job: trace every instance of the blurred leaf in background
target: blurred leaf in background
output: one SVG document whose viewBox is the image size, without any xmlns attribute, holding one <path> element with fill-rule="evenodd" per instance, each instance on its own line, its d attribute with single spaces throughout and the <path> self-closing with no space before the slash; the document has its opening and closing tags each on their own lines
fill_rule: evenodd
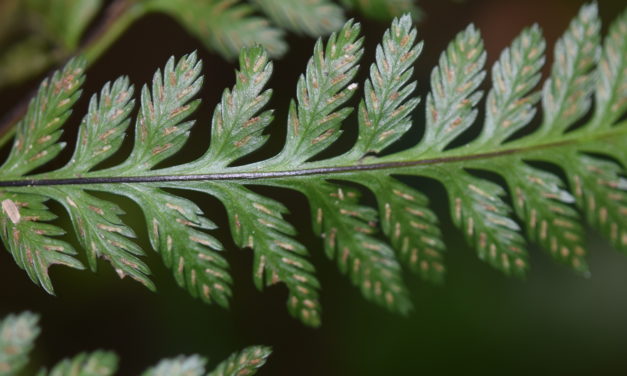
<svg viewBox="0 0 627 376">
<path fill-rule="evenodd" d="M 217 52 L 231 61 L 237 57 L 241 48 L 258 44 L 262 45 L 273 57 L 281 57 L 288 49 L 285 39 L 287 31 L 312 37 L 324 36 L 339 29 L 345 21 L 344 8 L 331 0 L 86 0 L 4 0 L 0 5 L 0 89 L 18 84 L 41 74 L 49 68 L 80 52 L 86 56 L 89 65 L 96 60 L 135 22 L 148 14 L 161 13 L 173 18 L 191 34 L 198 38 L 207 49 Z M 409 11 L 418 18 L 420 13 L 413 0 L 379 0 L 375 1 L 343 0 L 343 6 L 353 8 L 368 17 L 382 21 L 386 21 Z"/>
<path fill-rule="evenodd" d="M 102 4 L 102 0 L 60 0 L 56 1 L 40 0 L 5 0 L 0 5 L 0 72 L 0 88 L 21 82 L 42 72 L 53 64 L 76 51 L 82 35 L 99 10 Z"/>
<path fill-rule="evenodd" d="M 416 4 L 416 0 L 341 0 L 344 5 L 350 8 L 353 8 L 361 12 L 367 17 L 381 21 L 385 21 L 399 15 L 399 14 L 410 13 L 415 20 L 420 20 L 422 17 L 422 12 Z"/>
<path fill-rule="evenodd" d="M 102 6 L 102 0 L 57 0 L 53 1 L 45 0 L 27 0 L 25 4 L 35 21 L 33 25 L 37 34 L 43 37 L 47 37 L 57 43 L 61 47 L 69 51 L 74 50 L 78 47 L 82 34 Z"/>
</svg>

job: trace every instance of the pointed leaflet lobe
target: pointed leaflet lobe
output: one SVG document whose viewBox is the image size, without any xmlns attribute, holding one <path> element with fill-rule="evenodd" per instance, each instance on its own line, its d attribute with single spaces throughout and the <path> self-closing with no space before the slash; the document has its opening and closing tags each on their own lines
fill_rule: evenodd
<svg viewBox="0 0 627 376">
<path fill-rule="evenodd" d="M 453 221 L 463 232 L 468 242 L 476 248 L 480 259 L 509 275 L 523 276 L 528 265 L 524 240 L 520 234 L 518 224 L 510 218 L 512 209 L 501 199 L 505 194 L 504 190 L 498 185 L 483 179 L 477 178 L 460 170 L 455 178 L 451 176 L 447 182 L 447 189 L 450 198 Z"/>
<path fill-rule="evenodd" d="M 85 61 L 79 57 L 69 61 L 62 70 L 55 72 L 50 79 L 45 79 L 40 86 L 36 96 L 30 103 L 26 114 L 16 127 L 16 134 L 13 147 L 10 154 L 5 162 L 0 168 L 0 173 L 6 178 L 22 176 L 54 158 L 64 147 L 65 143 L 57 143 L 62 133 L 60 129 L 71 113 L 71 108 L 81 94 L 80 88 L 84 80 Z"/>
<path fill-rule="evenodd" d="M 223 93 L 221 101 L 216 107 L 213 114 L 211 129 L 211 143 L 206 153 L 196 161 L 183 167 L 191 173 L 208 173 L 212 171 L 220 171 L 225 167 L 262 146 L 267 137 L 262 134 L 263 130 L 272 122 L 273 118 L 271 109 L 260 113 L 272 96 L 272 90 L 266 90 L 265 87 L 273 71 L 273 65 L 269 60 L 267 54 L 260 46 L 243 49 L 240 56 L 240 71 L 236 72 L 236 84 L 231 90 L 227 89 Z M 178 165 L 176 173 L 182 173 Z"/>
<path fill-rule="evenodd" d="M 481 37 L 477 29 L 471 24 L 465 30 L 457 35 L 454 41 L 450 43 L 445 52 L 441 54 L 438 66 L 433 69 L 431 76 L 431 91 L 427 97 L 426 110 L 426 124 L 425 135 L 421 143 L 401 155 L 419 156 L 429 151 L 440 152 L 453 140 L 465 130 L 472 125 L 477 115 L 476 105 L 481 98 L 482 94 L 476 90 L 485 76 L 483 68 L 486 58 Z"/>
<path fill-rule="evenodd" d="M 195 53 L 183 57 L 175 64 L 174 58 L 169 59 L 162 73 L 159 69 L 153 77 L 152 90 L 144 86 L 141 93 L 141 106 L 135 128 L 135 143 L 131 154 L 125 162 L 114 168 L 102 171 L 110 176 L 123 175 L 129 176 L 143 174 L 181 149 L 188 137 L 193 121 L 183 121 L 199 106 L 200 100 L 193 98 L 201 88 L 203 79 L 200 75 L 201 63 Z"/>
<path fill-rule="evenodd" d="M 517 131 L 529 124 L 536 112 L 535 105 L 540 98 L 537 92 L 531 92 L 538 83 L 541 77 L 540 70 L 544 63 L 544 56 L 545 44 L 540 28 L 536 25 L 524 30 L 512 43 L 510 47 L 506 48 L 492 68 L 492 88 L 488 94 L 486 104 L 486 118 L 483 124 L 481 135 L 470 143 L 469 147 L 482 148 L 498 146 Z"/>
<path fill-rule="evenodd" d="M 379 152 L 402 136 L 411 126 L 411 114 L 419 102 L 419 98 L 411 96 L 416 87 L 416 82 L 409 82 L 413 72 L 413 66 L 422 49 L 422 43 L 415 44 L 417 32 L 412 26 L 412 19 L 407 14 L 399 19 L 395 19 L 390 28 L 384 34 L 382 44 L 377 45 L 376 58 L 376 63 L 370 66 L 370 77 L 365 84 L 364 97 L 359 106 L 359 138 L 353 152 L 359 152 L 361 157 L 368 152 Z"/>
<path fill-rule="evenodd" d="M 570 266 L 579 273 L 583 275 L 589 275 L 588 266 L 585 260 L 585 232 L 581 224 L 581 217 L 572 205 L 574 201 L 573 197 L 566 189 L 561 179 L 554 174 L 529 166 L 521 161 L 513 161 L 505 165 L 500 163 L 501 170 L 513 192 L 513 199 L 515 212 L 525 223 L 528 237 L 542 246 L 556 260 Z"/>
<path fill-rule="evenodd" d="M 627 11 L 625 9 L 611 25 L 607 36 L 604 41 L 604 45 L 598 67 L 595 96 L 595 110 L 594 117 L 591 124 L 585 127 L 590 130 L 598 127 L 609 128 L 614 124 L 627 109 L 627 70 L 626 66 L 627 58 L 627 17 Z"/>
<path fill-rule="evenodd" d="M 286 143 L 281 153 L 274 159 L 284 166 L 298 166 L 325 149 L 339 137 L 341 121 L 345 119 L 351 112 L 350 108 L 340 108 L 352 95 L 356 88 L 356 84 L 348 85 L 354 77 L 358 68 L 357 64 L 363 53 L 362 45 L 363 41 L 359 36 L 360 26 L 349 20 L 340 31 L 332 34 L 325 48 L 321 40 L 316 43 L 313 56 L 309 61 L 305 75 L 301 76 L 297 85 L 297 104 L 293 101 L 290 106 Z"/>
<path fill-rule="evenodd" d="M 545 83 L 543 89 L 542 106 L 544 119 L 540 128 L 529 137 L 559 136 L 589 111 L 591 103 L 590 95 L 594 87 L 595 77 L 593 69 L 599 57 L 600 31 L 601 27 L 596 4 L 590 4 L 582 7 L 577 17 L 571 22 L 567 31 L 558 41 L 555 46 L 554 61 L 550 78 Z"/>
<path fill-rule="evenodd" d="M 585 212 L 588 223 L 600 231 L 618 250 L 627 251 L 627 224 L 625 218 L 627 218 L 627 181 L 624 168 L 611 161 L 607 161 L 600 158 L 573 153 L 568 155 L 570 161 L 576 161 L 569 170 L 569 179 L 578 207 Z"/>
<path fill-rule="evenodd" d="M 120 278 L 128 276 L 143 284 L 153 291 L 155 287 L 149 277 L 150 271 L 148 267 L 138 256 L 144 256 L 144 252 L 133 240 L 136 236 L 133 230 L 119 219 L 125 212 L 115 204 L 109 201 L 100 199 L 76 187 L 45 187 L 39 192 L 62 204 L 69 214 L 79 241 L 87 253 L 87 257 L 90 268 L 95 272 L 97 265 L 97 258 L 101 257 L 111 263 Z"/>
<path fill-rule="evenodd" d="M 133 88 L 126 76 L 118 79 L 112 85 L 108 81 L 102 89 L 99 97 L 94 94 L 89 102 L 88 113 L 83 119 L 79 129 L 74 155 L 65 166 L 49 175 L 50 177 L 63 176 L 69 173 L 76 174 L 82 174 L 90 171 L 101 162 L 113 155 L 120 147 L 130 122 L 129 117 L 135 103 L 133 96 Z"/>
</svg>

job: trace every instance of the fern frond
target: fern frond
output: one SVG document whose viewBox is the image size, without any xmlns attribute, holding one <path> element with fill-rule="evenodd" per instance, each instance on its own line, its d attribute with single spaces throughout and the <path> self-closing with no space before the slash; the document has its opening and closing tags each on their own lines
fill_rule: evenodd
<svg viewBox="0 0 627 376">
<path fill-rule="evenodd" d="M 150 169 L 174 154 L 182 148 L 189 134 L 189 129 L 193 126 L 193 121 L 183 121 L 196 109 L 200 102 L 198 99 L 192 100 L 200 89 L 204 80 L 200 77 L 201 65 L 194 53 L 181 58 L 176 64 L 173 58 L 168 61 L 162 73 L 158 70 L 154 76 L 151 90 L 146 85 L 142 88 L 140 104 L 140 111 L 135 127 L 135 146 L 131 154 L 124 163 L 105 173 L 112 174 L 122 173 L 127 174 L 140 174 Z"/>
<path fill-rule="evenodd" d="M 600 49 L 600 29 L 601 25 L 596 4 L 591 4 L 582 7 L 578 15 L 571 23 L 567 31 L 556 44 L 551 76 L 546 82 L 543 88 L 542 106 L 544 120 L 540 128 L 532 137 L 559 135 L 565 131 L 575 122 L 588 112 L 591 105 L 591 95 L 596 77 L 593 69 L 598 60 Z"/>
<path fill-rule="evenodd" d="M 440 56 L 439 65 L 431 72 L 431 91 L 427 97 L 426 110 L 426 122 L 425 135 L 419 144 L 409 151 L 416 157 L 431 151 L 441 152 L 458 136 L 472 125 L 479 111 L 475 108 L 482 96 L 482 92 L 476 91 L 485 76 L 483 69 L 486 59 L 483 43 L 479 32 L 472 23 L 462 32 L 457 35 L 454 41 L 450 43 L 445 52 Z"/>
<path fill-rule="evenodd" d="M 416 82 L 409 82 L 413 72 L 413 66 L 422 51 L 423 42 L 416 43 L 417 32 L 411 26 L 407 19 L 395 19 L 389 30 L 385 32 L 382 43 L 376 47 L 376 63 L 370 66 L 370 78 L 365 82 L 364 97 L 359 106 L 359 138 L 353 150 L 361 154 L 360 157 L 370 152 L 378 153 L 401 137 L 411 126 L 411 114 L 420 101 L 418 97 L 410 97 L 417 86 Z"/>
<path fill-rule="evenodd" d="M 311 326 L 318 326 L 320 322 L 320 304 L 318 300 L 319 283 L 314 273 L 314 267 L 308 260 L 308 250 L 293 237 L 296 233 L 295 228 L 283 219 L 288 210 L 278 202 L 255 193 L 240 185 L 203 183 L 195 183 L 191 185 L 183 185 L 179 187 L 194 188 L 217 197 L 227 208 L 232 235 L 235 242 L 241 248 L 251 248 L 255 252 L 253 270 L 254 283 L 258 289 L 281 282 L 287 286 L 289 293 L 287 305 L 289 312 Z"/>
<path fill-rule="evenodd" d="M 283 31 L 272 26 L 267 19 L 254 15 L 254 9 L 251 5 L 242 3 L 237 0 L 219 0 L 215 1 L 203 0 L 157 0 L 149 2 L 148 6 L 152 9 L 163 12 L 175 18 L 192 34 L 197 36 L 209 49 L 218 51 L 222 55 L 230 59 L 236 58 L 242 48 L 260 44 L 273 56 L 281 56 L 286 52 L 287 46 L 283 38 Z"/>
<path fill-rule="evenodd" d="M 378 200 L 379 214 L 382 230 L 389 239 L 394 248 L 399 254 L 401 261 L 405 262 L 410 269 L 425 280 L 435 283 L 443 282 L 445 271 L 443 261 L 445 248 L 437 217 L 429 207 L 429 200 L 425 195 L 390 176 L 382 176 L 378 174 L 370 174 L 364 182 L 365 186 L 369 189 L 378 197 L 386 197 L 386 200 Z"/>
<path fill-rule="evenodd" d="M 576 155 L 570 154 L 578 164 L 569 171 L 569 181 L 574 190 L 574 194 L 578 207 L 585 212 L 588 222 L 599 231 L 617 248 L 623 251 L 627 250 L 627 229 L 624 221 L 627 215 L 627 181 L 624 168 L 611 161 L 607 161 L 597 157 L 586 155 Z"/>
<path fill-rule="evenodd" d="M 502 143 L 515 133 L 530 123 L 536 111 L 534 106 L 540 98 L 539 92 L 531 92 L 541 79 L 540 70 L 544 63 L 544 57 L 545 43 L 540 28 L 536 25 L 523 31 L 512 43 L 511 47 L 505 49 L 492 69 L 492 79 L 493 87 L 488 94 L 485 113 L 486 117 L 480 137 L 472 143 L 483 146 L 490 143 Z"/>
<path fill-rule="evenodd" d="M 271 353 L 271 349 L 263 346 L 253 346 L 245 349 L 238 353 L 234 353 L 227 359 L 218 365 L 215 370 L 208 374 L 208 376 L 227 376 L 250 375 L 255 375 L 258 369 L 266 363 L 267 359 Z"/>
<path fill-rule="evenodd" d="M 192 202 L 155 187 L 136 185 L 123 185 L 115 193 L 123 195 L 138 203 L 144 212 L 149 237 L 152 248 L 160 253 L 166 266 L 173 270 L 176 282 L 182 287 L 186 288 L 193 297 L 199 297 L 204 301 L 209 303 L 214 301 L 224 307 L 228 306 L 231 293 L 231 278 L 228 272 L 228 263 L 219 253 L 222 249 L 221 243 L 212 236 L 203 230 L 211 230 L 217 228 L 214 223 L 205 217 L 199 207 Z"/>
<path fill-rule="evenodd" d="M 39 27 L 42 27 L 47 34 L 48 38 L 61 42 L 62 47 L 69 50 L 77 48 L 79 44 L 82 34 L 92 20 L 97 14 L 102 4 L 102 0 L 77 1 L 73 0 L 63 0 L 60 2 L 51 2 L 44 0 L 31 0 L 24 2 L 27 8 L 37 16 L 36 21 Z"/>
<path fill-rule="evenodd" d="M 294 0 L 290 1 L 274 0 L 253 0 L 272 20 L 277 25 L 297 33 L 303 33 L 312 36 L 317 36 L 326 35 L 341 28 L 344 23 L 344 18 L 342 8 L 330 1 L 326 0 Z"/>
<path fill-rule="evenodd" d="M 340 31 L 331 35 L 325 47 L 320 39 L 315 45 L 313 56 L 308 62 L 305 75 L 301 75 L 297 84 L 297 101 L 292 101 L 290 105 L 286 142 L 282 152 L 274 159 L 278 161 L 280 168 L 299 165 L 316 155 L 333 143 L 340 135 L 340 124 L 353 110 L 349 108 L 337 109 L 348 101 L 357 88 L 357 84 L 349 84 L 355 76 L 358 68 L 357 64 L 363 53 L 362 45 L 363 39 L 359 38 L 360 26 L 349 20 Z"/>
<path fill-rule="evenodd" d="M 186 357 L 182 356 L 176 358 L 163 360 L 142 374 L 142 376 L 228 376 L 255 375 L 258 369 L 262 367 L 266 362 L 271 353 L 271 348 L 260 346 L 251 346 L 239 352 L 234 353 L 221 363 L 212 371 L 208 373 L 205 372 L 206 359 L 196 355 Z"/>
<path fill-rule="evenodd" d="M 17 130 L 14 143 L 14 147 L 0 169 L 5 177 L 21 176 L 43 165 L 58 155 L 65 144 L 57 143 L 62 133 L 60 128 L 70 115 L 72 106 L 80 95 L 80 88 L 84 80 L 84 73 L 85 61 L 79 57 L 67 63 L 63 69 L 54 73 L 52 77 L 43 81 L 39 88 L 37 95 L 30 103 L 26 114 Z"/>
<path fill-rule="evenodd" d="M 201 376 L 205 374 L 205 366 L 207 362 L 205 358 L 195 355 L 187 357 L 183 356 L 172 359 L 166 359 L 161 361 L 155 366 L 149 369 L 142 374 L 142 376 Z"/>
<path fill-rule="evenodd" d="M 2 202 L 2 216 L 0 220 L 1 231 L 0 236 L 6 247 L 11 250 L 14 259 L 19 267 L 25 270 L 32 281 L 41 286 L 49 293 L 53 295 L 54 291 L 48 272 L 49 267 L 56 264 L 64 265 L 77 269 L 83 269 L 83 265 L 74 257 L 78 252 L 68 243 L 57 238 L 59 236 L 65 234 L 64 230 L 48 222 L 56 218 L 45 204 L 47 198 L 43 196 L 21 193 L 2 192 L 1 196 Z"/>
<path fill-rule="evenodd" d="M 270 347 L 260 346 L 251 346 L 234 353 L 221 363 L 210 373 L 206 372 L 205 367 L 207 360 L 199 355 L 185 356 L 162 360 L 155 366 L 142 373 L 143 376 L 229 376 L 254 375 L 266 362 L 272 351 Z M 10 315 L 0 320 L 0 376 L 17 376 L 28 361 L 28 354 L 33 348 L 35 340 L 40 332 L 37 315 L 27 312 L 16 315 Z M 107 351 L 95 351 L 91 353 L 82 353 L 71 358 L 62 360 L 49 371 L 42 369 L 36 374 L 39 376 L 111 376 L 115 374 L 118 368 L 118 358 L 115 353 Z"/>
<path fill-rule="evenodd" d="M 312 179 L 306 186 L 294 184 L 294 188 L 304 193 L 310 201 L 315 233 L 324 239 L 324 247 L 328 257 L 337 259 L 340 271 L 350 276 L 353 284 L 359 287 L 365 297 L 393 311 L 407 313 L 412 306 L 402 279 L 400 266 L 396 260 L 393 250 L 385 243 L 375 237 L 377 230 L 375 226 L 377 215 L 375 210 L 358 204 L 359 194 L 356 190 L 326 182 L 322 179 Z"/>
<path fill-rule="evenodd" d="M 603 48 L 598 66 L 598 73 L 596 82 L 595 99 L 595 109 L 594 118 L 588 128 L 603 127 L 611 127 L 627 109 L 627 88 L 624 84 L 627 79 L 627 72 L 624 68 L 627 57 L 627 39 L 624 37 L 627 32 L 627 17 L 624 13 L 611 25 L 608 35 L 605 39 Z"/>
<path fill-rule="evenodd" d="M 272 73 L 273 67 L 266 52 L 258 46 L 243 50 L 240 56 L 240 63 L 241 71 L 236 73 L 236 83 L 232 90 L 225 90 L 220 103 L 215 108 L 212 121 L 211 134 L 211 144 L 205 155 L 188 166 L 190 172 L 208 171 L 221 169 L 261 147 L 266 140 L 267 136 L 262 135 L 263 130 L 273 121 L 273 115 L 271 109 L 260 113 L 267 104 L 272 94 L 272 90 L 266 90 L 265 87 Z"/>
<path fill-rule="evenodd" d="M 116 355 L 112 352 L 100 351 L 96 351 L 92 353 L 82 353 L 70 359 L 65 359 L 61 361 L 48 372 L 41 370 L 37 376 L 71 376 L 75 375 L 84 376 L 111 376 L 116 373 L 118 366 L 118 360 Z"/>
<path fill-rule="evenodd" d="M 28 312 L 17 315 L 10 315 L 0 320 L 0 375 L 5 376 L 10 376 L 17 375 L 28 362 L 28 354 L 33 348 L 35 339 L 38 337 L 40 331 L 38 325 L 38 316 Z"/>
<path fill-rule="evenodd" d="M 133 230 L 122 222 L 120 216 L 125 213 L 117 205 L 105 200 L 99 199 L 79 188 L 60 189 L 56 187 L 48 187 L 39 193 L 62 204 L 70 216 L 81 246 L 86 250 L 88 263 L 91 270 L 95 271 L 97 267 L 97 259 L 101 257 L 111 263 L 118 275 L 123 278 L 127 275 L 141 283 L 152 290 L 156 289 L 148 276 L 150 272 L 147 266 L 139 257 L 144 255 L 144 251 L 132 240 L 136 237 Z"/>
<path fill-rule="evenodd" d="M 341 0 L 347 7 L 354 7 L 369 17 L 377 20 L 387 21 L 395 17 L 399 17 L 404 14 L 407 13 L 411 14 L 412 18 L 419 19 L 422 17 L 422 12 L 416 4 L 418 2 L 414 0 Z"/>
<path fill-rule="evenodd" d="M 601 49 L 599 16 L 595 4 L 584 6 L 556 46 L 554 64 L 541 92 L 536 90 L 544 60 L 545 43 L 538 25 L 525 29 L 502 54 L 492 68 L 492 86 L 487 95 L 484 120 L 476 137 L 469 136 L 478 118 L 486 55 L 479 31 L 471 24 L 451 42 L 431 74 L 431 90 L 425 101 L 425 136 L 408 149 L 385 154 L 412 127 L 412 113 L 419 103 L 411 73 L 422 48 L 409 15 L 394 20 L 378 48 L 358 105 L 358 139 L 347 152 L 327 159 L 320 156 L 337 142 L 344 121 L 353 110 L 345 104 L 360 90 L 355 79 L 363 49 L 358 24 L 350 20 L 325 43 L 319 40 L 296 89 L 296 99 L 290 103 L 285 144 L 275 156 L 246 164 L 242 161 L 266 142 L 265 130 L 273 121 L 273 111 L 265 109 L 272 92 L 265 87 L 273 70 L 268 55 L 260 46 L 242 50 L 234 88 L 225 91 L 212 116 L 210 147 L 197 161 L 161 168 L 161 163 L 181 149 L 188 136 L 192 121 L 186 120 L 199 103 L 194 98 L 202 81 L 199 62 L 193 53 L 167 65 L 154 76 L 152 89 L 143 88 L 133 150 L 126 161 L 106 169 L 98 166 L 119 149 L 132 107 L 132 89 L 125 78 L 114 82 L 93 99 L 81 128 L 73 158 L 61 169 L 35 175 L 26 175 L 44 163 L 32 155 L 58 152 L 58 129 L 69 108 L 53 110 L 40 104 L 58 100 L 44 84 L 21 126 L 8 162 L 0 168 L 1 236 L 8 250 L 34 281 L 53 291 L 46 271 L 54 262 L 80 267 L 70 246 L 54 237 L 63 231 L 45 222 L 54 217 L 43 203 L 49 198 L 66 207 L 92 268 L 97 257 L 107 258 L 119 272 L 150 286 L 149 271 L 141 261 L 142 250 L 133 243 L 133 231 L 121 221 L 121 209 L 107 199 L 94 197 L 90 190 L 125 196 L 137 203 L 145 214 L 150 243 L 172 270 L 179 285 L 205 301 L 227 306 L 231 295 L 231 280 L 220 242 L 208 232 L 216 227 L 194 202 L 179 196 L 179 190 L 191 190 L 214 196 L 224 205 L 235 245 L 254 251 L 254 282 L 259 289 L 278 282 L 288 287 L 288 311 L 310 326 L 320 325 L 319 283 L 309 257 L 310 249 L 296 240 L 296 229 L 285 219 L 288 209 L 278 200 L 249 189 L 251 184 L 300 192 L 309 204 L 314 232 L 322 237 L 324 252 L 368 299 L 395 312 L 406 313 L 412 305 L 403 280 L 401 262 L 429 282 L 443 281 L 445 243 L 437 218 L 421 188 L 405 184 L 405 176 L 421 176 L 441 183 L 448 195 L 451 219 L 482 260 L 507 274 L 523 276 L 529 267 L 526 241 L 535 242 L 555 259 L 583 275 L 589 275 L 582 218 L 606 236 L 617 249 L 627 250 L 627 123 L 623 120 L 627 107 L 627 11 L 617 17 Z M 543 108 L 540 127 L 530 127 L 538 107 Z M 376 210 L 360 197 L 373 192 Z M 73 83 L 64 96 L 71 102 L 76 88 Z M 595 110 L 586 119 L 594 95 Z M 73 71 L 55 74 L 53 82 Z M 50 118 L 60 118 L 47 128 Z"/>
</svg>

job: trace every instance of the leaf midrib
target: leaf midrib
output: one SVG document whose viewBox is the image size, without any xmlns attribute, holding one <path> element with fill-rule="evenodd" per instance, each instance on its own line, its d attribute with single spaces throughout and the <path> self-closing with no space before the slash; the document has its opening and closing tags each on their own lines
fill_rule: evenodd
<svg viewBox="0 0 627 376">
<path fill-rule="evenodd" d="M 489 152 L 469 154 L 459 154 L 463 147 L 451 150 L 446 156 L 403 161 L 387 160 L 395 156 L 382 157 L 383 162 L 333 166 L 325 165 L 288 170 L 266 171 L 249 171 L 221 172 L 201 174 L 184 174 L 121 176 L 104 176 L 61 178 L 54 178 L 36 177 L 12 180 L 0 180 L 0 188 L 13 187 L 57 186 L 62 185 L 93 185 L 131 183 L 159 183 L 192 181 L 259 180 L 277 179 L 291 177 L 322 175 L 335 175 L 367 171 L 399 169 L 418 166 L 439 165 L 495 158 L 521 154 L 580 144 L 627 135 L 627 121 L 608 129 L 604 132 L 593 134 L 582 132 L 573 132 L 564 136 L 561 140 L 532 145 L 524 145 L 517 147 L 503 147 Z M 151 172 L 159 173 L 159 169 Z M 239 167 L 228 168 L 234 170 Z M 240 166 L 244 168 L 248 166 Z"/>
</svg>

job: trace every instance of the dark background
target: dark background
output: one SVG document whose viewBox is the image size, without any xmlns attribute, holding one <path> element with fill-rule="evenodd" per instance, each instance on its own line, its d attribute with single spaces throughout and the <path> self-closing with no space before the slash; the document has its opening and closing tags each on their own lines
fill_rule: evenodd
<svg viewBox="0 0 627 376">
<path fill-rule="evenodd" d="M 323 325 L 318 329 L 309 329 L 288 315 L 285 308 L 286 292 L 282 285 L 258 292 L 251 283 L 252 251 L 235 248 L 226 229 L 215 234 L 224 243 L 235 280 L 232 305 L 229 311 L 194 300 L 176 284 L 156 253 L 149 251 L 141 212 L 133 203 L 118 199 L 129 214 L 125 218 L 137 231 L 159 291 L 155 294 L 129 279 L 119 280 L 108 264 L 102 262 L 97 273 L 75 271 L 55 266 L 51 272 L 58 296 L 49 296 L 31 282 L 6 251 L 0 252 L 0 317 L 27 309 L 41 314 L 43 331 L 33 356 L 33 364 L 50 366 L 64 357 L 101 348 L 114 350 L 121 356 L 120 375 L 134 375 L 164 357 L 196 353 L 210 357 L 212 365 L 244 346 L 259 344 L 273 345 L 274 353 L 260 375 L 347 375 L 480 373 L 573 375 L 627 374 L 627 260 L 592 232 L 589 237 L 591 280 L 578 277 L 567 268 L 554 264 L 546 254 L 531 246 L 531 270 L 526 280 L 510 279 L 480 262 L 451 224 L 442 186 L 417 180 L 418 187 L 431 197 L 435 211 L 440 214 L 447 245 L 447 278 L 444 286 L 429 286 L 407 272 L 406 278 L 416 309 L 407 317 L 396 316 L 366 301 L 323 255 L 321 241 L 312 235 L 307 205 L 298 194 L 264 188 L 259 190 L 286 203 L 293 214 L 288 217 L 300 231 L 299 239 L 308 245 L 322 285 Z M 106 82 L 126 73 L 137 86 L 149 81 L 156 68 L 162 66 L 170 55 L 178 56 L 197 49 L 204 62 L 205 85 L 201 95 L 204 104 L 195 115 L 198 125 L 178 162 L 195 159 L 209 143 L 209 118 L 224 88 L 234 83 L 234 65 L 207 51 L 172 20 L 155 14 L 136 23 L 89 71 L 83 98 L 77 105 L 65 136 L 71 145 L 80 116 L 86 110 L 87 98 Z M 456 33 L 473 21 L 483 33 L 490 65 L 523 27 L 538 22 L 542 27 L 550 47 L 576 14 L 582 1 L 526 1 L 470 0 L 458 4 L 446 1 L 421 1 L 426 17 L 419 26 L 419 36 L 427 43 L 415 69 L 422 98 L 427 93 L 429 72 L 436 63 L 439 54 Z M 295 84 L 310 55 L 314 40 L 291 35 L 288 40 L 292 50 L 276 64 L 271 85 L 276 91 L 270 106 L 278 109 L 271 142 L 257 157 L 269 156 L 280 149 L 287 105 L 295 90 Z M 228 228 L 224 208 L 214 199 L 201 195 L 190 195 L 222 229 Z M 40 79 L 0 93 L 0 114 L 6 113 Z M 367 44 L 364 66 L 372 61 L 373 49 L 387 25 L 363 21 Z M 624 1 L 599 1 L 605 32 L 610 20 L 624 8 Z M 354 121 L 346 121 L 347 131 L 338 150 L 346 150 L 355 136 Z M 416 126 L 405 142 L 414 144 L 422 131 L 422 105 L 417 113 Z M 67 218 L 59 205 L 50 205 L 60 217 L 57 223 L 68 228 Z"/>
</svg>

